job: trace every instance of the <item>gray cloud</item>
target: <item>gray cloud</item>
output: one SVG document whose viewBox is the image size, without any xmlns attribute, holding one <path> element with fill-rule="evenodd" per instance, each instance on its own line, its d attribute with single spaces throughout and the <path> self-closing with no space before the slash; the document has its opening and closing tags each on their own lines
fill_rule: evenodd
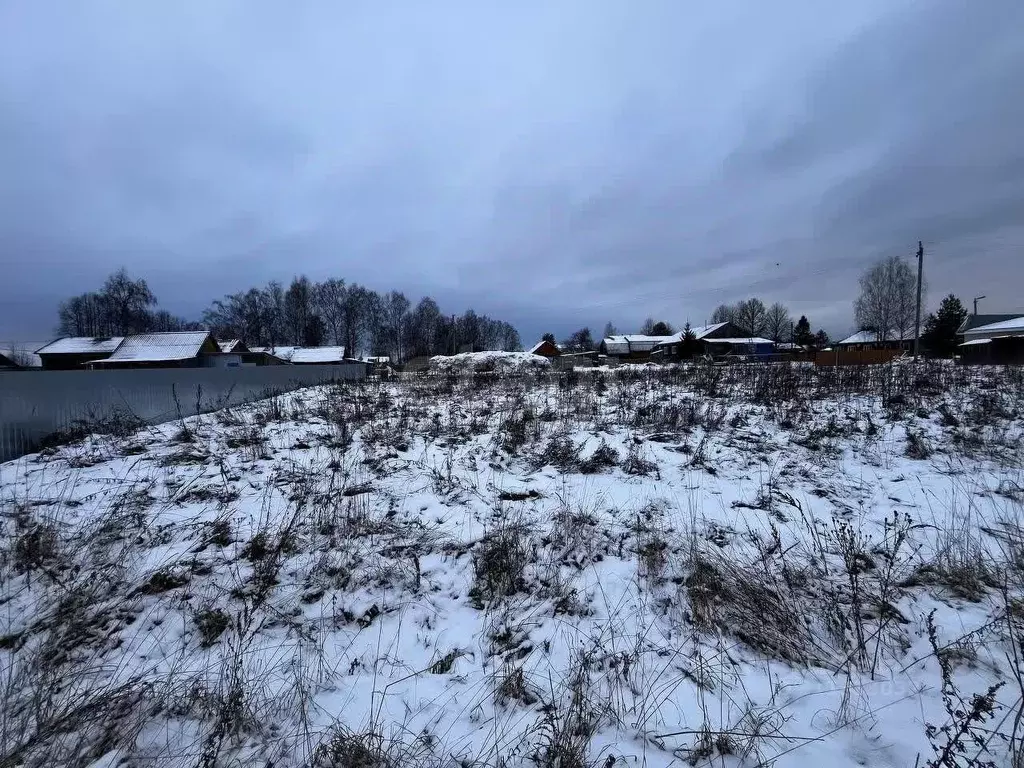
<svg viewBox="0 0 1024 768">
<path fill-rule="evenodd" d="M 785 303 L 836 332 L 848 329 L 859 269 L 882 253 L 910 252 L 925 239 L 932 301 L 946 292 L 987 293 L 989 309 L 1019 310 L 1024 238 L 1024 152 L 1021 148 L 1024 7 L 1012 0 L 982 3 L 875 0 L 822 10 L 817 4 L 723 2 L 699 11 L 669 0 L 644 5 L 526 2 L 496 9 L 466 0 L 389 10 L 372 3 L 310 3 L 299 9 L 222 1 L 180 7 L 98 2 L 59 9 L 19 0 L 0 6 L 0 260 L 0 337 L 46 335 L 59 297 L 91 288 L 120 264 L 148 279 L 165 307 L 194 315 L 220 294 L 302 272 L 315 279 L 335 275 L 416 297 L 429 292 L 451 311 L 471 307 L 515 321 L 527 337 L 610 320 L 627 329 L 648 314 L 701 322 L 716 304 L 755 293 Z"/>
</svg>

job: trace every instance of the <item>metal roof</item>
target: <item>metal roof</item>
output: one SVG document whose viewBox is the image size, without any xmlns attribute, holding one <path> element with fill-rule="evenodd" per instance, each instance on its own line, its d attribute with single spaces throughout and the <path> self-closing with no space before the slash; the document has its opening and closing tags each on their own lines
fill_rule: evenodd
<svg viewBox="0 0 1024 768">
<path fill-rule="evenodd" d="M 698 340 L 702 339 L 709 334 L 727 325 L 725 322 L 701 326 L 691 327 L 690 330 Z M 685 329 L 671 336 L 665 337 L 658 344 L 667 344 L 680 343 L 683 339 L 685 335 Z"/>
<path fill-rule="evenodd" d="M 345 359 L 345 347 L 341 346 L 328 346 L 324 347 L 296 347 L 287 358 L 292 364 L 327 363 L 331 363 L 340 362 Z"/>
<path fill-rule="evenodd" d="M 976 339 L 964 342 L 959 345 L 960 347 L 969 346 L 989 344 L 993 340 L 985 338 L 987 339 Z"/>
<path fill-rule="evenodd" d="M 880 343 L 879 334 L 874 331 L 868 330 L 862 330 L 840 341 L 834 342 L 835 345 Z M 902 336 L 898 331 L 892 330 L 887 335 L 886 342 L 897 341 L 910 341 L 914 340 L 914 333 L 912 332 Z"/>
<path fill-rule="evenodd" d="M 208 331 L 191 331 L 143 334 L 127 337 L 112 355 L 105 360 L 97 361 L 97 364 L 124 362 L 152 362 L 182 360 L 196 357 L 205 342 L 210 335 Z"/>
<path fill-rule="evenodd" d="M 961 324 L 957 330 L 957 334 L 964 334 L 978 327 L 1013 319 L 1020 317 L 1020 313 L 1014 314 L 979 314 L 969 315 Z"/>
<path fill-rule="evenodd" d="M 975 327 L 965 332 L 965 335 L 989 335 L 995 333 L 1007 333 L 1024 332 L 1024 316 L 1019 316 L 1001 321 Z"/>
<path fill-rule="evenodd" d="M 657 345 L 673 338 L 672 336 L 650 336 L 638 334 L 630 334 L 628 335 L 615 335 L 607 337 L 602 341 L 608 354 L 627 354 L 631 352 L 650 352 Z"/>
<path fill-rule="evenodd" d="M 775 343 L 770 340 L 760 337 L 730 337 L 728 338 L 720 338 L 708 339 L 706 343 L 713 344 L 722 343 L 732 345 L 750 344 L 761 345 L 771 345 Z"/>
<path fill-rule="evenodd" d="M 36 350 L 36 354 L 88 354 L 95 353 L 105 355 L 114 352 L 123 341 L 124 337 L 117 336 L 115 337 L 65 337 L 52 342 Z"/>
</svg>

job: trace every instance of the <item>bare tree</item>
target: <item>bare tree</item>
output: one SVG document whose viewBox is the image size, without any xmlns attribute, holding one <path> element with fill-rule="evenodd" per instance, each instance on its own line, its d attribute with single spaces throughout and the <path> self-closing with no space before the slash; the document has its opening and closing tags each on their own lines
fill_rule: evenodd
<svg viewBox="0 0 1024 768">
<path fill-rule="evenodd" d="M 396 291 L 392 291 L 386 296 L 381 298 L 380 312 L 381 316 L 378 351 L 386 353 L 396 363 L 404 363 L 407 343 L 410 303 L 403 293 Z"/>
<path fill-rule="evenodd" d="M 346 355 L 350 357 L 357 357 L 360 349 L 366 349 L 365 342 L 368 338 L 372 339 L 374 327 L 373 317 L 377 295 L 372 291 L 357 284 L 351 284 L 347 290 L 343 313 L 344 319 L 344 332 Z"/>
<path fill-rule="evenodd" d="M 144 332 L 149 329 L 151 318 L 149 307 L 156 304 L 156 299 L 144 279 L 133 280 L 123 267 L 109 276 L 105 282 L 100 294 L 112 333 L 122 335 Z"/>
<path fill-rule="evenodd" d="M 303 345 L 308 343 L 309 332 L 313 325 L 314 307 L 313 303 L 314 291 L 309 279 L 304 276 L 294 278 L 284 297 L 285 319 L 289 341 L 294 344 Z"/>
<path fill-rule="evenodd" d="M 736 307 L 732 305 L 721 304 L 713 311 L 710 320 L 713 323 L 733 322 L 735 320 L 736 312 Z"/>
<path fill-rule="evenodd" d="M 610 320 L 605 326 L 603 333 L 603 338 L 607 338 L 618 334 L 618 331 L 614 325 Z"/>
<path fill-rule="evenodd" d="M 58 312 L 59 322 L 57 332 L 63 336 L 89 336 L 94 337 L 111 335 L 104 310 L 102 299 L 98 293 L 91 292 L 74 297 L 61 302 Z"/>
<path fill-rule="evenodd" d="M 861 329 L 874 331 L 879 341 L 886 341 L 894 338 L 905 339 L 913 328 L 916 299 L 916 281 L 912 268 L 899 256 L 892 256 L 878 261 L 866 270 L 860 279 L 860 294 L 854 304 L 855 320 Z"/>
<path fill-rule="evenodd" d="M 793 323 L 787 308 L 779 302 L 775 302 L 769 307 L 766 314 L 764 332 L 768 338 L 775 342 L 780 342 L 792 335 L 791 334 Z"/>
<path fill-rule="evenodd" d="M 410 314 L 409 327 L 409 340 L 410 356 L 429 355 L 443 352 L 444 344 L 440 331 L 442 316 L 440 309 L 435 300 L 429 297 L 423 297 Z"/>
<path fill-rule="evenodd" d="M 751 298 L 740 302 L 737 306 L 733 321 L 748 332 L 752 336 L 759 336 L 766 331 L 767 311 L 763 303 L 758 298 Z"/>
<path fill-rule="evenodd" d="M 346 293 L 345 280 L 332 278 L 316 286 L 314 300 L 318 313 L 323 320 L 326 329 L 327 337 L 331 343 L 339 345 L 344 343 L 343 335 L 344 323 L 344 308 Z"/>
</svg>

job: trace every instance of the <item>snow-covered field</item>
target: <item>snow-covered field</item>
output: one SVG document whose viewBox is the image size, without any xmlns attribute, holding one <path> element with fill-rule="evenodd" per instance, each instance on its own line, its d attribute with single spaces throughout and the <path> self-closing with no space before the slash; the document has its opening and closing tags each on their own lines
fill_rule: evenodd
<svg viewBox="0 0 1024 768">
<path fill-rule="evenodd" d="M 1024 376 L 1019 370 L 897 365 L 852 371 L 795 366 L 639 369 L 519 377 L 449 375 L 316 388 L 144 430 L 103 435 L 0 465 L 3 538 L 0 547 L 0 765 L 337 766 L 798 766 L 1021 765 L 1024 548 L 1020 519 L 1024 497 Z"/>
</svg>

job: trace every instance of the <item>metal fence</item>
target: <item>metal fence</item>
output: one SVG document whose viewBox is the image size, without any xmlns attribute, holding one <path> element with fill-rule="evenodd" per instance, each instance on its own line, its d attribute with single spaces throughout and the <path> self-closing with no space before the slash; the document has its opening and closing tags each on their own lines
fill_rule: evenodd
<svg viewBox="0 0 1024 768">
<path fill-rule="evenodd" d="M 0 461 L 6 461 L 36 450 L 47 436 L 70 429 L 81 423 L 89 423 L 124 415 L 149 423 L 156 423 L 257 399 L 270 394 L 334 380 L 362 379 L 366 374 L 365 366 L 356 365 L 318 366 L 267 366 L 263 367 L 82 371 L 38 371 L 0 372 Z"/>
</svg>

